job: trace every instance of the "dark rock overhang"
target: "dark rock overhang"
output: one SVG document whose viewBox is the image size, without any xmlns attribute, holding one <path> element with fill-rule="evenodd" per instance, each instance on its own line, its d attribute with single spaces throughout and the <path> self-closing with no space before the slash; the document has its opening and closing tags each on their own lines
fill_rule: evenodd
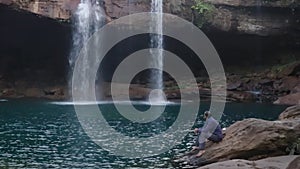
<svg viewBox="0 0 300 169">
<path fill-rule="evenodd" d="M 38 72 L 45 71 L 42 77 L 48 77 L 53 76 L 57 78 L 57 76 L 66 78 L 68 67 L 68 58 L 72 41 L 72 25 L 70 20 L 64 20 L 54 19 L 29 12 L 12 6 L 0 5 L 0 47 L 0 61 L 1 66 L 0 71 L 0 75 L 5 75 L 14 79 L 14 76 L 37 76 Z M 258 63 L 263 64 L 276 60 L 272 54 L 276 54 L 280 51 L 299 51 L 300 47 L 300 37 L 297 25 L 287 29 L 288 33 L 267 35 L 262 36 L 258 34 L 252 34 L 242 33 L 233 29 L 226 31 L 213 26 L 211 27 L 203 27 L 202 29 L 213 43 L 225 64 L 235 64 L 240 65 L 241 61 L 250 62 L 254 65 Z M 115 16 L 117 18 L 122 16 L 116 14 L 114 10 L 110 9 L 116 4 L 109 5 L 108 0 L 106 0 L 105 8 L 109 17 Z M 174 9 L 169 7 L 168 10 L 171 14 Z M 185 5 L 184 10 L 189 9 Z M 140 7 L 141 10 L 145 8 Z M 117 55 L 112 57 L 118 57 Z"/>
<path fill-rule="evenodd" d="M 70 45 L 71 33 L 71 25 L 68 23 L 46 17 L 31 13 L 27 11 L 14 8 L 4 5 L 0 5 L 0 49 L 0 73 L 4 76 L 12 77 L 13 76 L 26 76 L 26 73 L 30 74 L 33 76 L 38 76 L 38 71 L 49 70 L 55 75 L 61 75 L 66 73 L 65 69 L 68 64 L 68 57 Z M 21 75 L 18 73 L 24 73 Z"/>
</svg>

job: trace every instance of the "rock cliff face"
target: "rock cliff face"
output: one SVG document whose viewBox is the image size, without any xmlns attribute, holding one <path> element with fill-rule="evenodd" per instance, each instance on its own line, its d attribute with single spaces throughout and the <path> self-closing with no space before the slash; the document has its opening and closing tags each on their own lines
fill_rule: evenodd
<svg viewBox="0 0 300 169">
<path fill-rule="evenodd" d="M 264 0 L 225 0 L 201 0 L 205 3 L 208 3 L 214 5 L 213 17 L 208 20 L 208 28 L 212 28 L 223 31 L 232 31 L 244 34 L 253 34 L 265 36 L 271 35 L 293 34 L 300 31 L 299 15 L 300 17 L 299 8 L 300 2 L 297 0 L 276 0 L 272 1 Z M 30 0 L 0 0 L 0 3 L 12 6 L 21 9 L 29 11 L 33 13 L 52 18 L 69 20 L 80 0 L 53 0 L 49 1 L 39 0 L 34 1 Z M 107 14 L 111 19 L 116 19 L 129 14 L 140 12 L 146 12 L 150 10 L 150 1 L 138 0 L 104 0 L 104 6 Z M 164 0 L 164 12 L 177 15 L 191 21 L 196 20 L 197 17 L 202 17 L 190 8 L 195 4 L 195 0 Z"/>
<path fill-rule="evenodd" d="M 202 0 L 203 3 L 210 4 L 214 6 L 210 17 L 205 17 L 190 8 L 195 4 L 195 0 L 164 0 L 164 12 L 174 14 L 198 24 L 199 20 L 205 20 L 202 29 L 212 41 L 221 55 L 226 55 L 226 61 L 231 62 L 236 61 L 235 57 L 251 56 L 255 55 L 260 58 L 253 58 L 256 60 L 264 59 L 271 60 L 263 55 L 276 55 L 280 52 L 274 52 L 274 49 L 283 51 L 283 49 L 288 50 L 287 48 L 300 49 L 300 13 L 299 9 L 300 1 L 290 0 L 277 0 L 273 1 L 252 0 L 248 1 L 244 0 L 228 0 L 224 1 L 220 0 Z M 69 21 L 80 0 L 54 0 L 48 1 L 38 0 L 34 1 L 30 0 L 0 0 L 0 4 L 4 4 L 11 7 L 28 11 L 39 15 L 62 20 Z M 139 0 L 103 0 L 103 6 L 106 12 L 108 20 L 116 19 L 129 14 L 140 12 L 145 12 L 150 11 L 151 1 Z M 233 56 L 233 58 L 227 58 Z"/>
<path fill-rule="evenodd" d="M 225 5 L 239 7 L 237 6 L 250 7 L 260 6 L 271 7 L 290 7 L 296 5 L 300 1 L 294 0 L 263 0 L 265 1 L 259 0 L 204 0 L 205 2 L 209 2 L 218 5 Z"/>
<path fill-rule="evenodd" d="M 12 6 L 15 8 L 25 10 L 39 15 L 48 17 L 56 19 L 61 19 L 66 20 L 71 18 L 72 13 L 76 8 L 80 0 L 49 0 L 51 1 L 43 0 L 0 0 L 0 3 Z"/>
<path fill-rule="evenodd" d="M 226 32 L 231 31 L 243 34 L 252 34 L 264 36 L 273 35 L 280 35 L 298 32 L 300 27 L 299 22 L 299 11 L 297 9 L 300 3 L 299 1 L 289 0 L 262 1 L 256 0 L 229 0 L 225 1 L 221 0 L 203 0 L 204 3 L 208 3 L 214 5 L 213 14 L 212 18 L 208 19 L 207 29 L 211 28 Z M 149 2 L 140 0 L 133 1 L 115 0 L 105 0 L 105 5 L 109 16 L 114 19 L 132 13 L 149 11 Z M 192 11 L 191 7 L 196 3 L 192 0 L 166 0 L 164 3 L 164 12 L 174 14 L 191 21 L 196 20 L 197 17 L 201 17 L 196 11 Z"/>
<path fill-rule="evenodd" d="M 215 14 L 210 21 L 215 28 L 227 31 L 236 31 L 243 34 L 255 34 L 264 36 L 273 35 L 292 34 L 299 31 L 299 13 L 298 9 L 300 1 L 288 0 L 263 1 L 257 0 L 229 0 L 225 1 L 217 0 L 204 0 L 204 1 L 215 5 L 216 9 Z"/>
<path fill-rule="evenodd" d="M 139 0 L 104 0 L 105 4 L 105 6 L 108 16 L 112 18 L 112 19 L 116 19 L 129 14 L 141 12 L 149 12 L 150 10 L 151 1 Z M 193 11 L 192 13 L 191 7 L 194 3 L 193 0 L 165 0 L 164 2 L 163 0 L 164 6 L 164 12 L 169 13 L 171 13 L 184 18 L 188 20 L 192 20 L 193 16 Z"/>
</svg>

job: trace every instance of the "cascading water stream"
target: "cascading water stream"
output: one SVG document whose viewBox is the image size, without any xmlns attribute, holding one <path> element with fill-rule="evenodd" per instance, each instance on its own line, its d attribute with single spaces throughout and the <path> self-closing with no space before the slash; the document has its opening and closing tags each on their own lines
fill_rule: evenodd
<svg viewBox="0 0 300 169">
<path fill-rule="evenodd" d="M 87 58 L 89 54 L 85 46 L 87 43 L 91 35 L 99 28 L 104 25 L 106 19 L 104 10 L 101 6 L 101 0 L 81 0 L 80 4 L 79 4 L 75 13 L 74 20 L 75 20 L 74 24 L 73 37 L 73 45 L 71 53 L 69 58 L 69 62 L 71 69 L 71 73 L 73 72 L 73 68 L 80 52 L 82 52 L 83 58 Z M 81 70 L 79 75 L 81 80 L 80 83 L 82 83 L 82 89 L 77 91 L 81 91 L 82 101 L 89 101 L 88 99 L 95 90 L 91 88 L 93 82 L 88 81 L 89 77 L 92 73 L 91 73 L 89 68 L 91 64 L 94 64 L 96 59 L 97 59 L 97 55 L 93 55 L 94 58 L 89 57 L 89 59 L 84 59 L 84 64 L 78 68 Z M 97 39 L 96 45 L 100 43 Z"/>
<path fill-rule="evenodd" d="M 150 51 L 151 55 L 151 66 L 152 66 L 157 69 L 163 70 L 163 54 L 162 50 L 155 50 L 155 48 L 158 49 L 163 49 L 163 14 L 163 0 L 152 0 L 151 7 L 151 12 L 155 12 L 159 15 L 153 15 L 151 24 L 150 28 L 151 32 L 156 32 L 159 34 L 152 34 L 151 37 L 151 47 Z M 163 72 L 161 71 L 153 71 L 151 75 L 151 83 L 153 84 L 153 88 L 156 89 L 163 90 Z M 152 97 L 151 101 L 158 102 L 166 101 L 165 100 L 165 98 L 162 92 L 156 92 L 154 97 Z"/>
<path fill-rule="evenodd" d="M 69 58 L 69 62 L 71 69 L 71 73 L 73 72 L 73 68 L 80 52 L 81 52 L 81 57 L 85 58 L 89 57 L 89 59 L 84 59 L 84 63 L 79 66 L 80 72 L 80 77 L 81 89 L 76 90 L 81 92 L 81 101 L 89 101 L 90 96 L 94 94 L 95 90 L 91 87 L 94 82 L 91 82 L 87 80 L 93 74 L 89 68 L 95 63 L 97 59 L 97 55 L 93 54 L 94 57 L 91 58 L 88 51 L 85 46 L 87 43 L 91 35 L 99 28 L 104 25 L 106 17 L 103 9 L 101 6 L 101 0 L 81 0 L 80 4 L 79 4 L 75 13 L 75 18 L 73 36 L 73 47 Z M 150 51 L 151 55 L 151 66 L 159 70 L 163 70 L 163 52 L 154 49 L 163 49 L 163 20 L 162 16 L 163 10 L 163 0 L 152 0 L 151 7 L 151 12 L 154 12 L 158 14 L 153 16 L 152 21 L 150 28 L 151 32 L 157 32 L 158 34 L 151 35 L 151 47 Z M 163 75 L 162 71 L 154 71 L 151 76 L 151 82 L 153 85 L 153 89 L 160 89 L 158 90 L 153 90 L 158 92 L 151 93 L 151 101 L 158 102 L 163 102 L 166 100 L 163 93 L 159 91 L 163 90 Z M 101 42 L 93 42 L 97 44 Z"/>
</svg>

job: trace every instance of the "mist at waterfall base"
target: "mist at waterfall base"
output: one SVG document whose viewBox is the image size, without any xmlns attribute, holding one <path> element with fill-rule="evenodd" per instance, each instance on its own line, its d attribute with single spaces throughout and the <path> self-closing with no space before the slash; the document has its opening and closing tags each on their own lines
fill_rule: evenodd
<svg viewBox="0 0 300 169">
<path fill-rule="evenodd" d="M 192 132 L 188 133 L 181 143 L 174 147 L 166 153 L 156 156 L 142 159 L 131 159 L 114 155 L 109 152 L 104 150 L 90 139 L 83 130 L 77 118 L 73 105 L 69 105 L 68 102 L 50 102 L 38 100 L 4 100 L 0 102 L 0 124 L 1 128 L 0 133 L 0 166 L 8 166 L 12 168 L 108 168 L 112 169 L 121 168 L 173 168 L 170 162 L 173 157 L 189 151 L 191 149 L 194 137 Z M 177 104 L 168 105 L 164 113 L 156 120 L 150 123 L 145 124 L 133 123 L 125 119 L 117 111 L 112 103 L 103 103 L 98 105 L 102 111 L 105 118 L 111 127 L 127 136 L 148 137 L 166 130 L 175 121 L 180 106 L 186 106 Z M 251 117 L 269 120 L 275 120 L 278 116 L 287 106 L 250 103 L 227 103 L 224 113 L 220 123 L 223 127 L 227 127 L 236 121 Z M 201 103 L 199 113 L 195 127 L 199 127 L 203 125 L 202 113 L 209 108 L 209 103 Z M 142 111 L 149 107 L 136 101 L 135 106 Z M 118 142 L 122 142 L 122 140 L 111 140 L 110 143 Z M 81 105 L 88 109 L 90 105 Z M 127 104 L 119 103 L 123 106 L 127 106 Z"/>
</svg>

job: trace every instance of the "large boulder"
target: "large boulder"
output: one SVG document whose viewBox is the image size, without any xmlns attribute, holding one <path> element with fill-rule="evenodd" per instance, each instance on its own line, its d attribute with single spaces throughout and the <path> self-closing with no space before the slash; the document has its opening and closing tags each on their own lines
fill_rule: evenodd
<svg viewBox="0 0 300 169">
<path fill-rule="evenodd" d="M 280 156 L 278 157 L 273 157 L 260 160 L 256 161 L 240 160 L 231 160 L 208 165 L 197 169 L 295 169 L 300 168 L 300 156 Z"/>
<path fill-rule="evenodd" d="M 297 118 L 299 119 L 300 117 L 300 105 L 294 105 L 296 106 L 289 107 L 282 113 L 280 114 L 279 119 L 280 120 L 298 119 Z"/>
<path fill-rule="evenodd" d="M 286 65 L 284 65 L 280 68 L 279 69 L 279 73 L 278 71 L 279 76 L 286 77 L 284 76 L 299 75 L 300 73 L 300 61 L 296 61 Z"/>
<path fill-rule="evenodd" d="M 278 98 L 279 99 L 274 102 L 276 104 L 291 105 L 295 105 L 300 104 L 300 92 L 298 92 L 296 93 L 291 94 Z"/>
<path fill-rule="evenodd" d="M 300 90 L 297 88 L 300 88 L 300 78 L 299 78 L 295 76 L 283 76 L 278 83 L 280 85 L 275 84 L 274 87 L 277 91 L 285 91 L 294 93 L 299 92 L 300 92 Z"/>
<path fill-rule="evenodd" d="M 216 162 L 228 160 L 233 159 L 240 159 L 255 160 L 259 159 L 287 154 L 286 150 L 288 146 L 298 141 L 300 133 L 300 119 L 289 120 L 279 121 L 268 121 L 257 119 L 245 119 L 245 120 L 237 122 L 232 125 L 227 129 L 225 137 L 222 142 L 216 144 L 210 143 L 206 146 L 206 151 L 203 156 L 197 158 L 195 155 L 197 152 L 192 152 L 179 158 L 174 161 L 174 165 L 178 166 L 183 165 L 196 166 L 200 166 Z"/>
</svg>

